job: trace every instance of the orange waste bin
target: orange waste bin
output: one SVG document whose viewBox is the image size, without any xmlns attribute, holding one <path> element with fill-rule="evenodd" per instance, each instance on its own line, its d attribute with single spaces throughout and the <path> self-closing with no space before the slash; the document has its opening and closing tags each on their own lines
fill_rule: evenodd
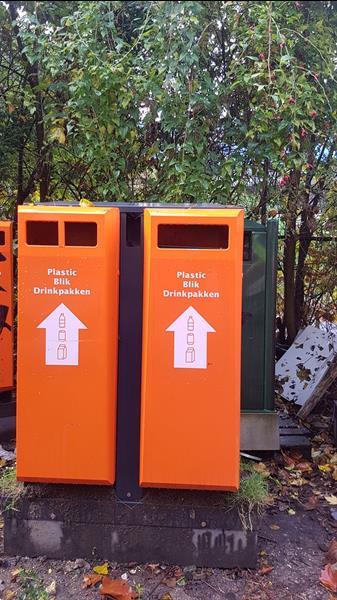
<svg viewBox="0 0 337 600">
<path fill-rule="evenodd" d="M 119 209 L 67 207 L 19 207 L 18 308 L 18 387 L 17 410 L 17 471 L 19 480 L 34 481 L 103 484 L 113 484 L 115 477 L 115 451 L 119 270 Z"/>
<path fill-rule="evenodd" d="M 12 233 L 12 223 L 8 221 L 0 221 L 0 391 L 10 390 L 13 386 L 13 262 Z"/>
<path fill-rule="evenodd" d="M 236 490 L 239 484 L 241 315 L 243 226 L 243 209 L 160 209 L 146 209 L 144 213 L 144 265 L 141 428 L 140 485 L 144 487 L 155 487 Z"/>
</svg>

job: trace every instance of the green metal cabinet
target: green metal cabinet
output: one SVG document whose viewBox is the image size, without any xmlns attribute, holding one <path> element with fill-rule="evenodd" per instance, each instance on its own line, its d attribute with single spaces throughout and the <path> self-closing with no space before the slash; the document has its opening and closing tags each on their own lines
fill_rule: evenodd
<svg viewBox="0 0 337 600">
<path fill-rule="evenodd" d="M 278 222 L 271 219 L 265 226 L 246 219 L 244 235 L 243 288 L 242 309 L 242 383 L 241 406 L 242 412 L 241 433 L 242 449 L 273 449 L 278 447 L 278 426 L 277 417 L 274 411 L 274 385 L 275 355 L 274 342 L 276 294 L 277 252 Z"/>
</svg>

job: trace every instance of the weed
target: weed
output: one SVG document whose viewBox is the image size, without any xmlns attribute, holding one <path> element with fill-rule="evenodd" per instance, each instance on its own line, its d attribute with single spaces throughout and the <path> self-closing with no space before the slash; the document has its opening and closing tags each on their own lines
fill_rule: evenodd
<svg viewBox="0 0 337 600">
<path fill-rule="evenodd" d="M 33 570 L 29 570 L 21 569 L 17 577 L 17 581 L 19 588 L 17 597 L 16 595 L 17 600 L 49 600 L 49 596 L 47 592 L 43 581 Z"/>
<path fill-rule="evenodd" d="M 241 463 L 241 471 L 240 488 L 233 496 L 233 504 L 237 506 L 242 524 L 245 529 L 253 530 L 252 519 L 253 514 L 261 514 L 263 510 L 267 505 L 269 500 L 268 487 L 268 478 L 262 473 L 255 471 L 253 467 L 250 463 Z"/>
<path fill-rule="evenodd" d="M 138 596 L 138 600 L 140 600 L 143 594 L 143 588 L 142 584 L 138 583 L 136 584 L 135 585 L 135 590 Z"/>
<path fill-rule="evenodd" d="M 15 467 L 7 467 L 0 472 L 0 505 L 3 510 L 15 510 L 15 506 L 24 491 L 24 487 L 22 483 L 18 482 L 16 478 L 16 471 Z"/>
</svg>

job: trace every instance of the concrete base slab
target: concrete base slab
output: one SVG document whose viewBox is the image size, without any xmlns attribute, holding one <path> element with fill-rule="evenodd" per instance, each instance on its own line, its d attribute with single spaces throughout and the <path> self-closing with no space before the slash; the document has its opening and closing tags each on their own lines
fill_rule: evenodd
<svg viewBox="0 0 337 600">
<path fill-rule="evenodd" d="M 249 413 L 241 412 L 241 420 L 240 447 L 242 451 L 272 451 L 279 450 L 280 448 L 279 418 L 276 412 L 255 412 Z"/>
<path fill-rule="evenodd" d="M 140 503 L 126 504 L 118 500 L 113 489 L 93 486 L 70 486 L 29 484 L 15 511 L 5 512 L 4 550 L 8 555 L 45 556 L 58 559 L 97 558 L 125 563 L 132 562 L 142 563 L 157 562 L 172 564 L 227 568 L 255 568 L 257 559 L 257 541 L 255 532 L 244 530 L 236 508 L 230 506 L 230 494 L 215 492 L 175 492 L 163 490 L 150 490 Z"/>
</svg>

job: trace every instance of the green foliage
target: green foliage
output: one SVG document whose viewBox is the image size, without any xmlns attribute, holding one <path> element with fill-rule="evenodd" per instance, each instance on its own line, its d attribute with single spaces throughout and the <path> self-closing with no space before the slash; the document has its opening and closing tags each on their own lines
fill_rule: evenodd
<svg viewBox="0 0 337 600">
<path fill-rule="evenodd" d="M 19 600 L 48 600 L 50 597 L 45 587 L 42 579 L 32 570 L 20 569 L 17 578 L 18 587 L 19 587 L 16 598 Z"/>
<path fill-rule="evenodd" d="M 262 472 L 255 471 L 251 463 L 245 461 L 241 463 L 240 474 L 240 486 L 239 491 L 232 495 L 231 502 L 238 509 L 242 524 L 245 529 L 253 530 L 253 518 L 262 513 L 268 504 L 269 500 L 268 487 L 268 477 Z"/>
<path fill-rule="evenodd" d="M 0 505 L 3 510 L 15 510 L 15 506 L 17 502 L 21 496 L 24 492 L 24 488 L 23 484 L 17 481 L 16 476 L 16 471 L 15 467 L 6 467 L 0 471 Z"/>
<path fill-rule="evenodd" d="M 303 289 L 308 249 L 304 240 L 319 230 L 324 235 L 336 225 L 335 208 L 337 93 L 335 69 L 336 59 L 336 3 L 326 1 L 319 2 L 127 1 L 101 1 L 91 2 L 14 2 L 0 5 L 1 38 L 0 43 L 0 195 L 13 207 L 36 193 L 43 200 L 74 199 L 179 202 L 215 202 L 244 205 L 249 216 L 265 221 L 268 215 L 279 215 L 287 241 L 284 254 L 285 290 L 290 304 L 297 297 L 296 320 L 305 322 Z"/>
</svg>

